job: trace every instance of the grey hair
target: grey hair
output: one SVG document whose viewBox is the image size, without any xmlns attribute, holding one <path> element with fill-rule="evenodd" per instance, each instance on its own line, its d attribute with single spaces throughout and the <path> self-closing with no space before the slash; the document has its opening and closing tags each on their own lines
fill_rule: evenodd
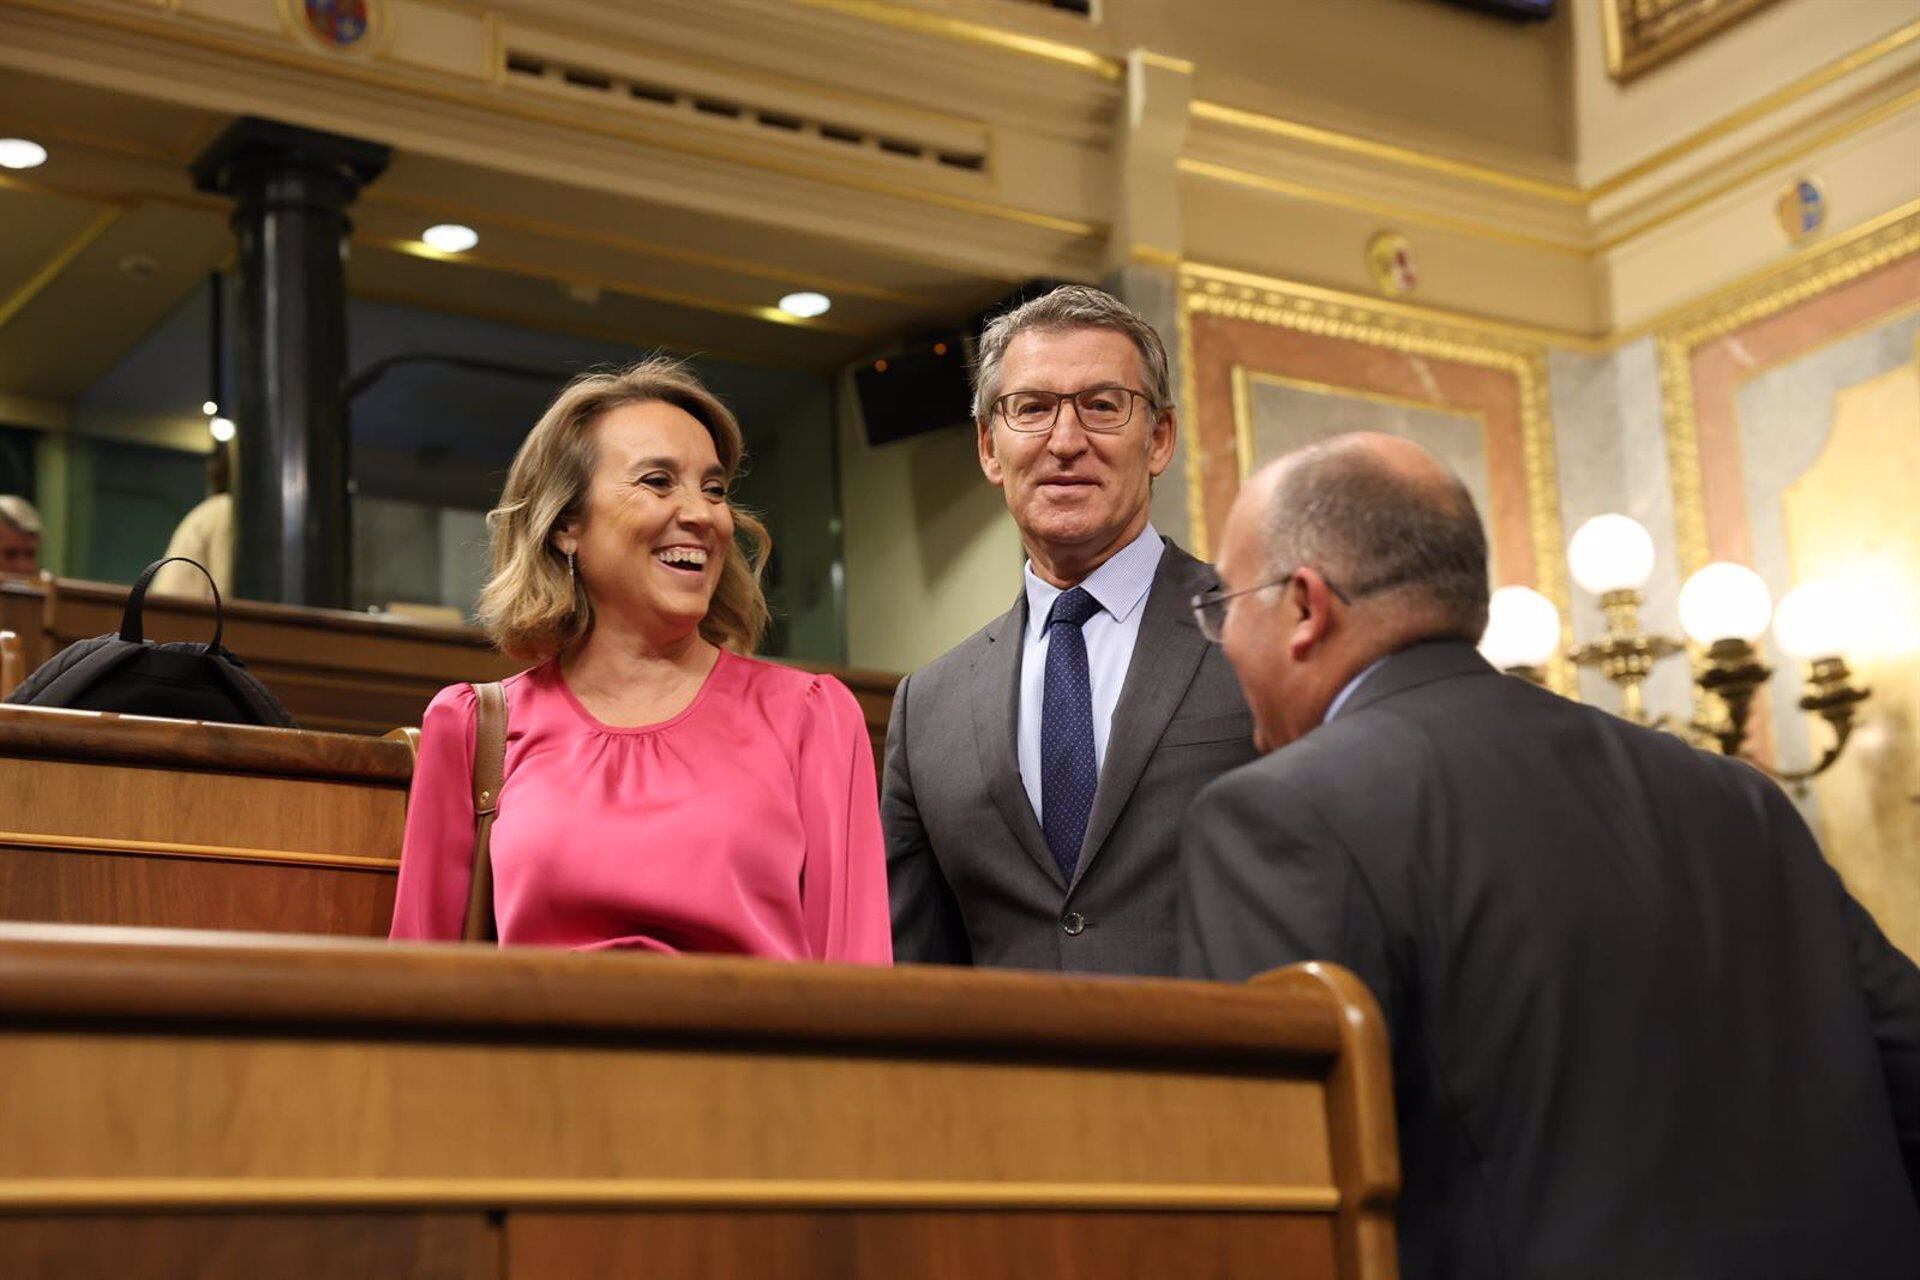
<svg viewBox="0 0 1920 1280">
<path fill-rule="evenodd" d="M 1112 330 L 1127 335 L 1139 352 L 1146 383 L 1145 390 L 1155 415 L 1173 407 L 1167 350 L 1157 332 L 1135 311 L 1105 291 L 1082 285 L 1063 285 L 993 319 L 985 328 L 979 342 L 973 372 L 973 413 L 976 422 L 984 422 L 999 392 L 1000 366 L 1009 345 L 1021 333 L 1034 330 L 1054 332 L 1087 328 Z"/>
<path fill-rule="evenodd" d="M 34 506 L 22 496 L 6 494 L 0 496 L 0 521 L 22 534 L 39 535 L 42 531 L 42 520 Z"/>
<path fill-rule="evenodd" d="M 1278 576 L 1308 565 L 1318 570 L 1351 601 L 1387 593 L 1438 614 L 1439 634 L 1477 641 L 1486 628 L 1489 598 L 1488 544 L 1471 492 L 1450 470 L 1440 482 L 1407 474 L 1373 453 L 1337 438 L 1305 447 L 1289 458 L 1273 493 L 1265 525 L 1270 574 Z"/>
</svg>

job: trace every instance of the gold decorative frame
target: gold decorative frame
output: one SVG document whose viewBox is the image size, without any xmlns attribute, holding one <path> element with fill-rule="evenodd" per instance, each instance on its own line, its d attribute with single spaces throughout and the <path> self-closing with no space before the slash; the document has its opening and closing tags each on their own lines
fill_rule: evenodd
<svg viewBox="0 0 1920 1280">
<path fill-rule="evenodd" d="M 1774 2 L 1770 0 L 1601 0 L 1609 74 L 1618 82 L 1627 82 Z"/>
<path fill-rule="evenodd" d="M 1528 505 L 1528 524 L 1535 564 L 1535 586 L 1562 614 L 1562 653 L 1571 647 L 1571 614 L 1545 346 L 1433 313 L 1427 314 L 1403 305 L 1390 310 L 1351 296 L 1284 281 L 1189 265 L 1181 271 L 1177 318 L 1183 403 L 1198 406 L 1190 316 L 1203 314 L 1247 321 L 1500 371 L 1512 376 L 1518 391 Z M 1185 458 L 1190 543 L 1196 556 L 1209 554 L 1203 483 L 1195 452 Z M 1557 690 L 1571 694 L 1575 685 L 1572 666 L 1559 656 L 1548 677 Z M 1446 406 L 1422 406 L 1444 411 Z"/>
</svg>

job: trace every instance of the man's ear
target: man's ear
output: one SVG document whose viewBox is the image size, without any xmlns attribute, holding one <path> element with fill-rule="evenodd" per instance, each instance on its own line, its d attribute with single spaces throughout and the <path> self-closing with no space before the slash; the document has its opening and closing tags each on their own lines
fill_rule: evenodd
<svg viewBox="0 0 1920 1280">
<path fill-rule="evenodd" d="M 1302 567 L 1294 572 L 1287 585 L 1286 602 L 1295 615 L 1295 620 L 1287 635 L 1288 654 L 1295 663 L 1307 660 L 1321 647 L 1333 629 L 1335 622 L 1333 611 L 1340 605 L 1320 571 L 1309 567 Z"/>
<path fill-rule="evenodd" d="M 1166 470 L 1172 458 L 1177 435 L 1177 417 L 1174 409 L 1169 407 L 1157 416 L 1148 444 L 1149 475 L 1156 478 Z"/>
<path fill-rule="evenodd" d="M 984 419 L 977 422 L 977 444 L 981 468 L 987 479 L 996 486 L 1002 486 L 1004 477 L 994 444 L 994 437 L 990 419 Z"/>
</svg>

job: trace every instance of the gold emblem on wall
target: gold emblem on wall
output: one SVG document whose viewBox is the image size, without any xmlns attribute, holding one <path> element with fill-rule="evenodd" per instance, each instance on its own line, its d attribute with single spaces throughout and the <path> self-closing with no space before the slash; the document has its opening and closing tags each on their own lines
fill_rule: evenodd
<svg viewBox="0 0 1920 1280">
<path fill-rule="evenodd" d="M 1616 81 L 1626 82 L 1770 4 L 1774 0 L 1601 0 L 1609 71 Z"/>
<path fill-rule="evenodd" d="M 333 53 L 359 57 L 372 56 L 386 42 L 389 26 L 385 0 L 277 0 L 283 25 L 305 44 Z"/>
<path fill-rule="evenodd" d="M 1411 243 L 1403 234 L 1384 230 L 1376 235 L 1367 244 L 1367 264 L 1376 288 L 1388 296 L 1401 296 L 1411 293 L 1418 285 L 1417 268 Z"/>
<path fill-rule="evenodd" d="M 1776 203 L 1776 215 L 1783 230 L 1791 241 L 1803 240 L 1817 233 L 1827 221 L 1828 201 L 1823 186 L 1816 178 L 1802 176 L 1782 192 Z"/>
</svg>

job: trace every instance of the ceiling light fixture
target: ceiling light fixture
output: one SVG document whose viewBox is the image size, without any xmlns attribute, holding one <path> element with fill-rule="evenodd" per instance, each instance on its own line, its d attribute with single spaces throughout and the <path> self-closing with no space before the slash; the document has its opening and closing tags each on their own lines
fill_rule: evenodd
<svg viewBox="0 0 1920 1280">
<path fill-rule="evenodd" d="M 215 416 L 209 422 L 210 433 L 215 441 L 221 443 L 227 443 L 234 439 L 236 432 L 235 424 L 228 418 Z"/>
<path fill-rule="evenodd" d="M 19 138 L 0 138 L 0 167 L 15 170 L 31 169 L 44 164 L 49 156 L 46 149 L 38 143 Z"/>
<path fill-rule="evenodd" d="M 421 236 L 422 241 L 431 248 L 446 253 L 460 253 L 472 249 L 478 242 L 478 235 L 472 228 L 461 224 L 437 224 L 426 229 Z"/>
<path fill-rule="evenodd" d="M 828 296 L 818 292 L 804 291 L 787 294 L 780 299 L 778 305 L 779 309 L 789 315 L 804 319 L 811 319 L 826 313 L 831 308 L 831 301 Z"/>
<path fill-rule="evenodd" d="M 218 415 L 219 411 L 217 403 L 210 399 L 203 402 L 202 410 L 204 415 L 211 417 Z"/>
</svg>

